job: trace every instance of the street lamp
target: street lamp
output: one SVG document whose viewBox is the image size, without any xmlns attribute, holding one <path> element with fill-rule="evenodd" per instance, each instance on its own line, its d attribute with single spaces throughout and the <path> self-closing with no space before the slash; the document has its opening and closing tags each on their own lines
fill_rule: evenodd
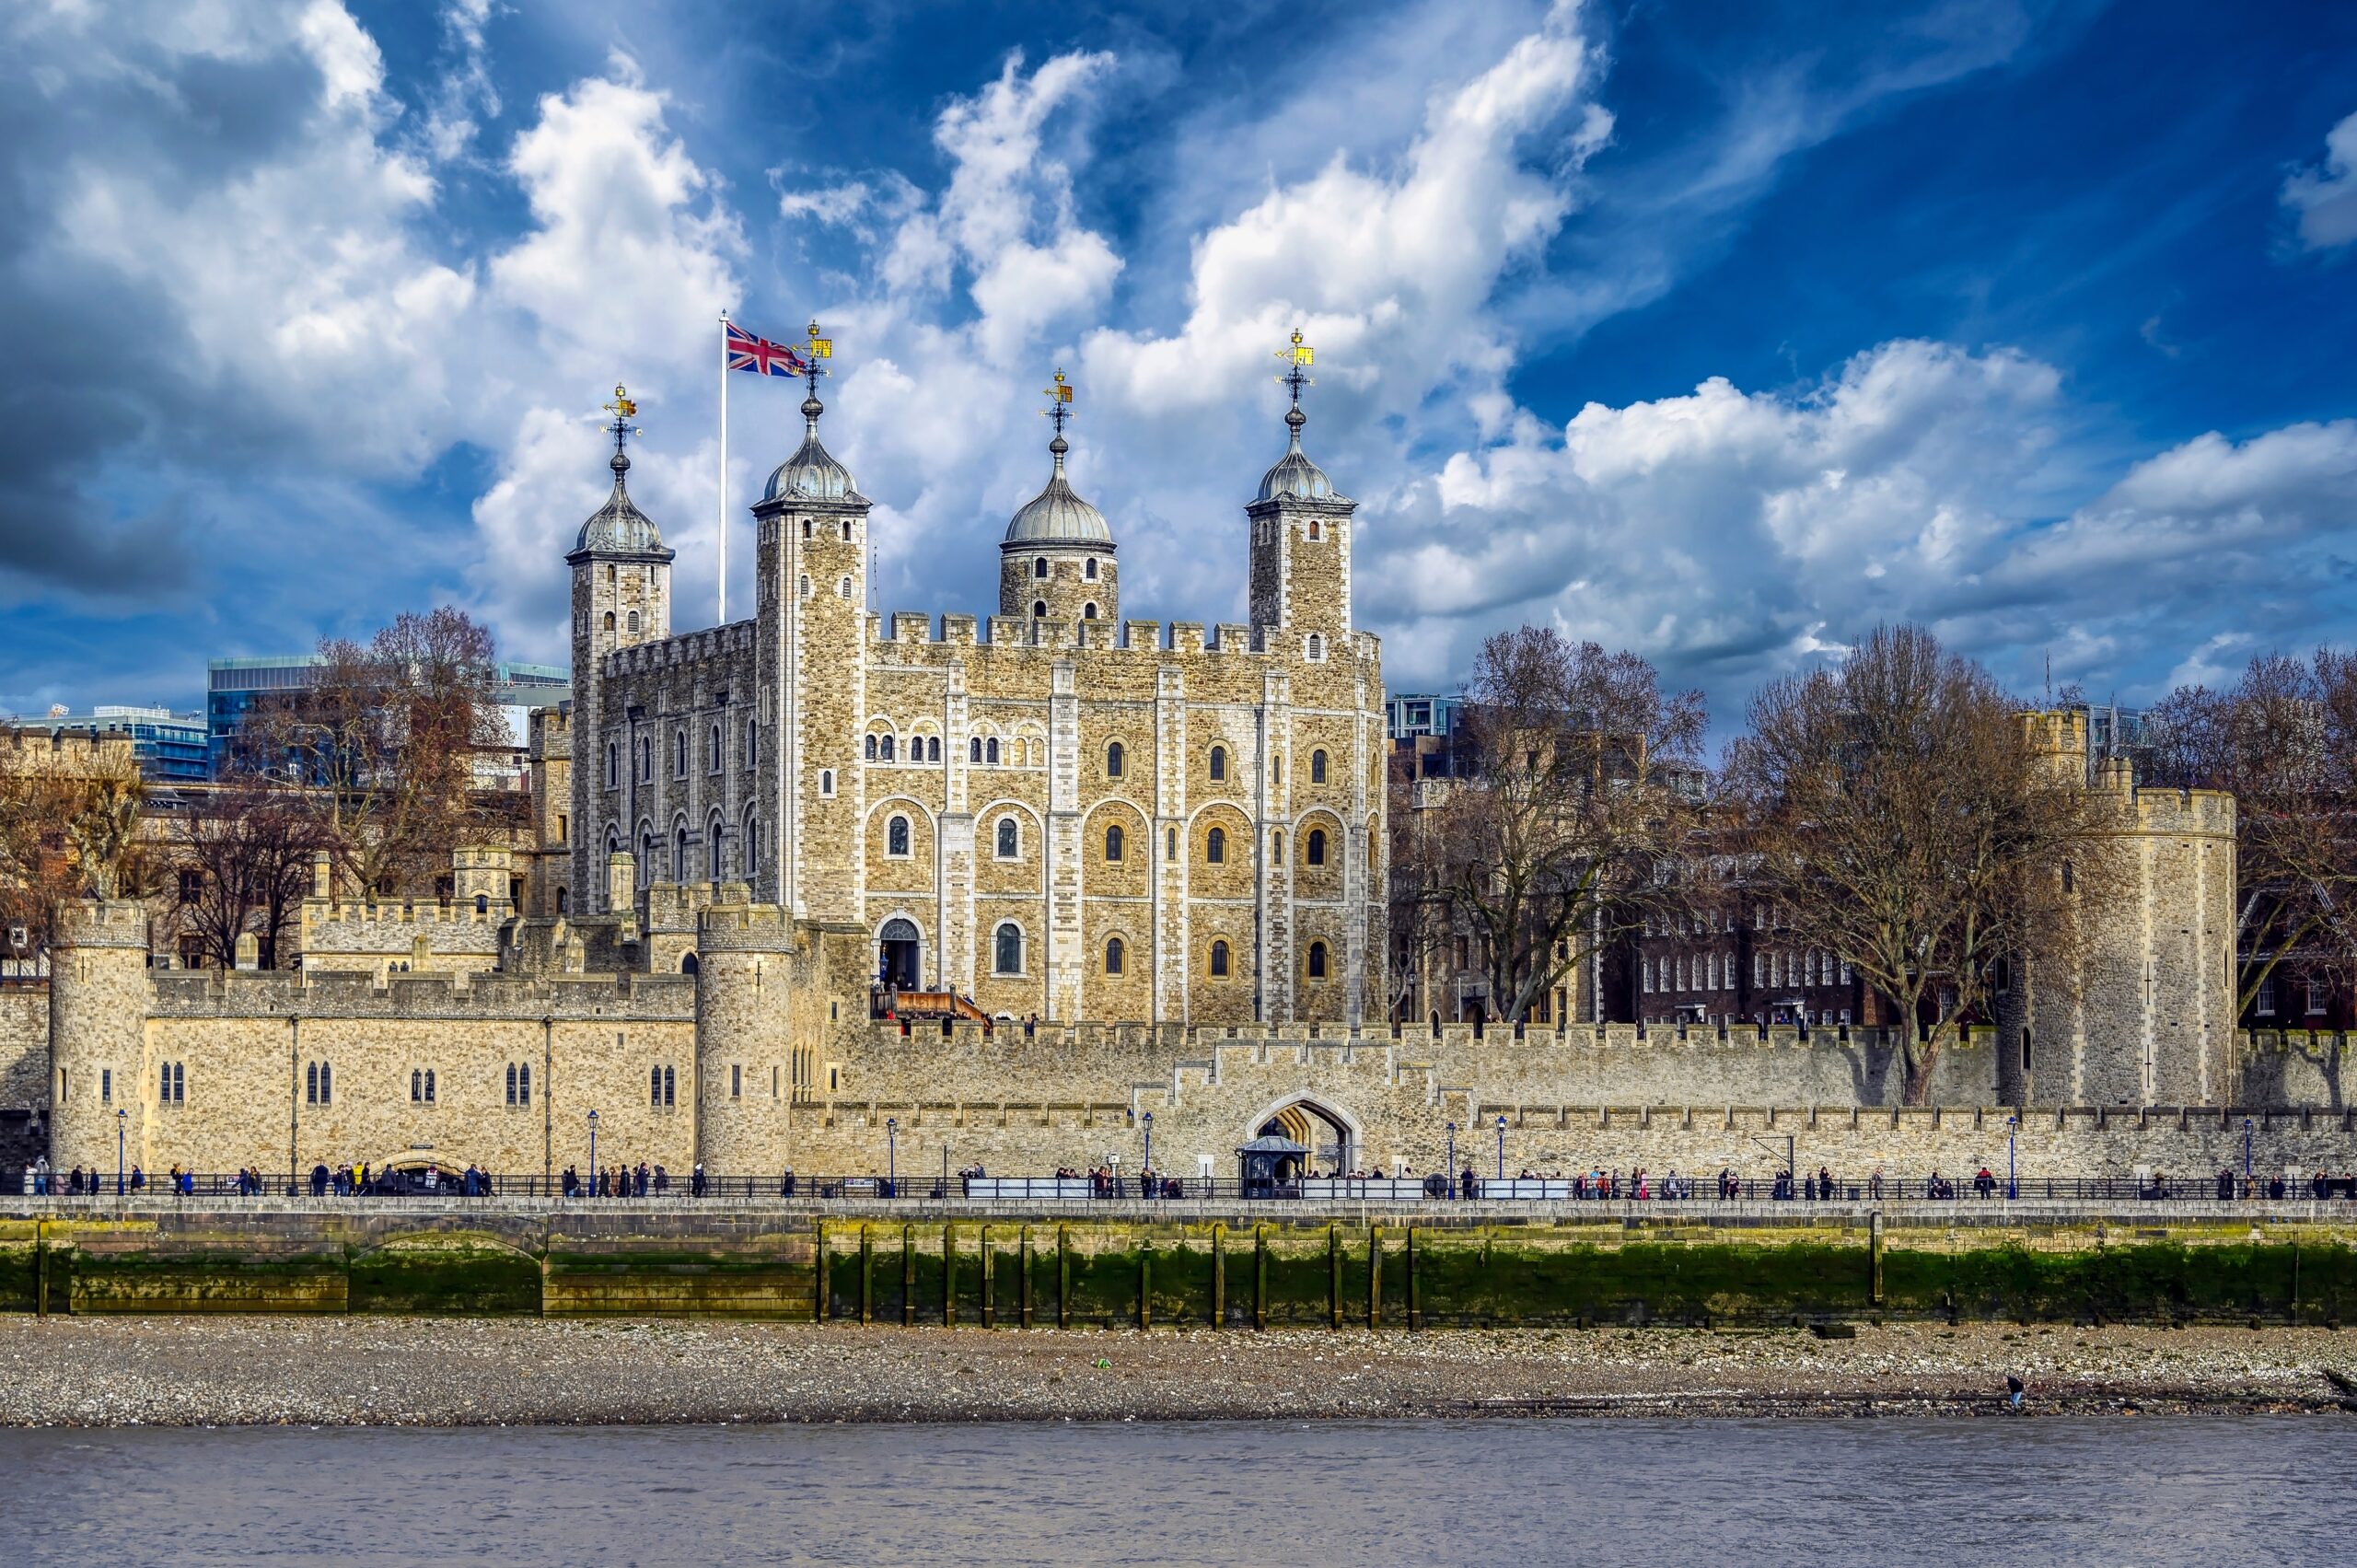
<svg viewBox="0 0 2357 1568">
<path fill-rule="evenodd" d="M 1500 1180 L 1504 1181 L 1504 1149 L 1506 1126 L 1506 1118 L 1502 1113 L 1496 1119 L 1497 1146 L 1497 1176 Z"/>
<path fill-rule="evenodd" d="M 2253 1120 L 2246 1116 L 2243 1121 L 2245 1136 L 2245 1196 L 2250 1196 L 2252 1190 L 2253 1158 Z"/>
<path fill-rule="evenodd" d="M 1457 1186 L 1454 1150 L 1454 1138 L 1458 1125 L 1453 1121 L 1446 1122 L 1447 1141 L 1447 1156 L 1445 1170 L 1447 1177 L 1450 1195 L 1455 1195 Z"/>
<path fill-rule="evenodd" d="M 589 1194 L 595 1196 L 598 1177 L 596 1146 L 599 1113 L 593 1108 L 587 1113 L 591 1170 L 589 1174 Z"/>
<path fill-rule="evenodd" d="M 888 1118 L 888 1179 L 886 1196 L 896 1196 L 896 1145 L 897 1118 Z"/>
<path fill-rule="evenodd" d="M 1143 1113 L 1144 1148 L 1141 1170 L 1142 1180 L 1146 1184 L 1146 1197 L 1154 1196 L 1151 1174 L 1151 1141 L 1154 1115 L 1151 1110 Z"/>
<path fill-rule="evenodd" d="M 124 1156 L 127 1119 L 127 1109 L 118 1108 L 118 1168 L 117 1197 L 123 1196 L 125 1191 L 124 1178 Z"/>
<path fill-rule="evenodd" d="M 2017 1200 L 2019 1195 L 2017 1180 L 2016 1143 L 2019 1120 L 2016 1114 L 2008 1116 L 2008 1167 L 2007 1196 L 2009 1201 Z"/>
</svg>

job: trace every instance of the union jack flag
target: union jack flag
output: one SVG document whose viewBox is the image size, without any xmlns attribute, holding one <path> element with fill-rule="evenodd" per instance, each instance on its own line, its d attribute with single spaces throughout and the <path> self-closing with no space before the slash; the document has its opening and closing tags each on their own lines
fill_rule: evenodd
<svg viewBox="0 0 2357 1568">
<path fill-rule="evenodd" d="M 804 375 L 809 367 L 800 354 L 793 347 L 769 341 L 745 331 L 731 322 L 726 328 L 728 369 L 761 375 L 789 377 Z"/>
</svg>

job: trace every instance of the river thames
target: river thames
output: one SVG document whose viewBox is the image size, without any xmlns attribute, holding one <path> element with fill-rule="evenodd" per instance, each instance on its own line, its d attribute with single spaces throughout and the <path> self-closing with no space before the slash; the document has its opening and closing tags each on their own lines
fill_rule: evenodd
<svg viewBox="0 0 2357 1568">
<path fill-rule="evenodd" d="M 2126 1416 L 1910 1420 L 1535 1421 L 406 1429 L 0 1430 L 0 1505 L 10 1563 L 570 1562 L 612 1565 L 780 1561 L 838 1563 L 1814 1563 L 1837 1568 L 1899 1563 L 2320 1563 L 2346 1561 L 2357 1504 L 2345 1465 L 2350 1426 L 2340 1417 Z"/>
</svg>

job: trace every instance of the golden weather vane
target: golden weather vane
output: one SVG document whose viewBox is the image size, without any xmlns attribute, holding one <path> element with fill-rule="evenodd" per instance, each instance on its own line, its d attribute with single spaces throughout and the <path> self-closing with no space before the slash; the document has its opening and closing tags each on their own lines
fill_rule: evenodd
<svg viewBox="0 0 2357 1568">
<path fill-rule="evenodd" d="M 1274 352 L 1275 356 L 1288 365 L 1287 373 L 1276 378 L 1279 383 L 1288 387 L 1295 406 L 1298 408 L 1302 388 L 1315 384 L 1314 379 L 1306 374 L 1305 368 L 1314 363 L 1314 350 L 1305 343 L 1304 334 L 1298 328 L 1292 332 L 1289 346 Z"/>
<path fill-rule="evenodd" d="M 1053 375 L 1051 387 L 1043 389 L 1043 394 L 1051 400 L 1050 407 L 1040 411 L 1041 414 L 1052 419 L 1057 435 L 1061 436 L 1065 422 L 1070 416 L 1074 389 L 1066 378 L 1065 373 L 1060 366 Z"/>
<path fill-rule="evenodd" d="M 614 416 L 607 427 L 615 439 L 618 452 L 621 450 L 627 436 L 642 433 L 633 422 L 638 412 L 638 404 L 628 395 L 625 386 L 617 383 L 612 400 L 600 406 Z"/>
</svg>

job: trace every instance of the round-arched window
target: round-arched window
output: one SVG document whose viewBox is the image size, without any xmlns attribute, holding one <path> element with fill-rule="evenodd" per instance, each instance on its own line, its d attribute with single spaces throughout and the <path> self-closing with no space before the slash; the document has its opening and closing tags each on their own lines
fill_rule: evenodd
<svg viewBox="0 0 2357 1568">
<path fill-rule="evenodd" d="M 1034 559 L 1033 569 L 1033 576 L 1037 579 L 1046 580 L 1050 574 L 1049 561 L 1044 556 Z"/>
<path fill-rule="evenodd" d="M 1320 867 L 1326 864 L 1327 847 L 1327 836 L 1323 829 L 1311 829 L 1306 836 L 1305 842 L 1305 858 L 1307 865 Z"/>
<path fill-rule="evenodd" d="M 1109 862 L 1118 862 L 1123 859 L 1125 845 L 1125 835 L 1122 828 L 1117 824 L 1107 827 L 1105 837 L 1105 859 Z"/>
<path fill-rule="evenodd" d="M 996 826 L 996 854 L 1001 858 L 1015 858 L 1018 853 L 1018 829 L 1015 817 L 1001 817 Z"/>
<path fill-rule="evenodd" d="M 1121 742 L 1114 741 L 1109 744 L 1106 754 L 1106 773 L 1109 778 L 1120 778 L 1124 775 L 1125 761 L 1125 749 Z"/>
<path fill-rule="evenodd" d="M 1225 780 L 1227 755 L 1225 747 L 1215 745 L 1210 750 L 1208 761 L 1208 772 L 1210 779 L 1215 782 Z"/>
<path fill-rule="evenodd" d="M 1321 784 L 1328 781 L 1328 753 L 1322 749 L 1313 750 L 1311 761 L 1311 784 Z"/>
<path fill-rule="evenodd" d="M 905 857 L 911 854 L 911 834 L 909 819 L 896 815 L 890 819 L 888 827 L 888 854 Z"/>
<path fill-rule="evenodd" d="M 1104 971 L 1108 976 L 1117 976 L 1125 973 L 1125 945 L 1120 937 L 1115 936 L 1108 940 L 1105 950 Z"/>
<path fill-rule="evenodd" d="M 1306 974 L 1310 980 L 1321 980 L 1327 978 L 1328 969 L 1328 950 L 1325 944 L 1321 941 L 1311 943 L 1307 953 Z"/>
<path fill-rule="evenodd" d="M 1034 618 L 1045 618 L 1048 613 L 1048 607 L 1043 600 L 1035 601 L 1032 612 Z"/>
<path fill-rule="evenodd" d="M 1225 863 L 1226 842 L 1225 830 L 1222 827 L 1214 826 L 1208 830 L 1205 842 L 1205 856 L 1208 864 L 1218 865 Z"/>
<path fill-rule="evenodd" d="M 1010 922 L 998 926 L 994 935 L 993 972 L 1004 975 L 1021 974 L 1023 966 L 1023 938 L 1019 927 Z"/>
<path fill-rule="evenodd" d="M 1211 946 L 1209 958 L 1209 970 L 1212 978 L 1226 978 L 1230 971 L 1230 955 L 1228 944 L 1224 940 L 1216 940 Z"/>
</svg>

